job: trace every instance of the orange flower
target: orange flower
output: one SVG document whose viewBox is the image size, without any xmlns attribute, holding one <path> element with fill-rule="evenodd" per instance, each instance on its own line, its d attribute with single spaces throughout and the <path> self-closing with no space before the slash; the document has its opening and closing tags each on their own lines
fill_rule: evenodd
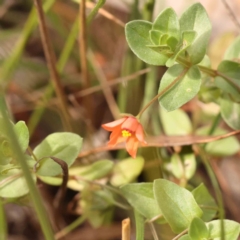
<svg viewBox="0 0 240 240">
<path fill-rule="evenodd" d="M 105 124 L 101 126 L 108 131 L 111 131 L 110 140 L 108 143 L 108 146 L 112 147 L 121 142 L 126 142 L 126 149 L 129 154 L 134 158 L 136 157 L 137 149 L 139 144 L 145 145 L 147 144 L 145 140 L 144 139 L 144 133 L 142 125 L 139 122 L 135 117 L 129 116 L 131 117 L 124 117 L 118 120 Z"/>
</svg>

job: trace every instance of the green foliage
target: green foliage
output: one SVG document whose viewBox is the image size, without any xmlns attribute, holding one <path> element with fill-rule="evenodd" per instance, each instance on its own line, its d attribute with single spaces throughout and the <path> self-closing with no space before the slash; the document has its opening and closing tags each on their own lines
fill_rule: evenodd
<svg viewBox="0 0 240 240">
<path fill-rule="evenodd" d="M 113 186 L 120 186 L 128 183 L 131 182 L 136 179 L 136 178 L 141 172 L 143 168 L 144 164 L 144 160 L 142 157 L 138 157 L 134 159 L 130 158 L 128 158 L 118 162 L 114 167 L 113 171 L 113 175 L 110 181 Z"/>
<path fill-rule="evenodd" d="M 162 213 L 158 206 L 158 205 L 154 197 L 153 188 L 153 183 L 131 183 L 133 184 L 128 184 L 121 187 L 121 191 L 122 191 L 125 197 L 134 209 L 137 211 L 147 219 L 150 220 L 154 218 L 159 216 L 162 217 Z M 162 219 L 161 221 L 157 221 L 160 222 L 164 222 Z"/>
<path fill-rule="evenodd" d="M 163 76 L 160 84 L 159 93 L 163 91 L 168 87 L 171 86 L 169 90 L 163 96 L 159 98 L 160 105 L 168 111 L 172 111 L 180 107 L 187 102 L 193 98 L 198 92 L 200 88 L 201 82 L 201 75 L 199 70 L 197 66 L 193 66 L 187 70 L 183 65 L 177 64 L 168 69 Z"/>
<path fill-rule="evenodd" d="M 208 239 L 209 232 L 207 227 L 205 223 L 199 218 L 194 218 L 190 224 L 189 233 L 188 233 L 191 239 L 192 240 L 199 240 Z"/>
<path fill-rule="evenodd" d="M 158 179 L 154 181 L 154 186 L 153 186 L 155 198 L 162 213 L 164 217 L 167 221 L 175 233 L 179 233 L 186 229 L 190 226 L 192 220 L 196 217 L 201 217 L 203 213 L 194 198 L 192 194 L 188 190 L 184 189 L 173 183 L 164 179 Z"/>
<path fill-rule="evenodd" d="M 64 133 L 54 133 L 45 138 L 33 151 L 34 154 L 39 160 L 42 159 L 39 163 L 37 170 L 37 174 L 44 176 L 55 176 L 61 173 L 62 171 L 61 167 L 51 159 L 48 157 L 52 156 L 60 159 L 66 162 L 70 167 L 78 155 L 81 149 L 82 142 L 82 138 L 75 134 L 66 132 Z"/>
<path fill-rule="evenodd" d="M 202 220 L 206 222 L 209 221 L 215 217 L 217 212 L 218 207 L 214 199 L 209 193 L 207 189 L 203 183 L 196 188 L 192 191 L 192 193 L 196 201 L 203 211 Z"/>
</svg>

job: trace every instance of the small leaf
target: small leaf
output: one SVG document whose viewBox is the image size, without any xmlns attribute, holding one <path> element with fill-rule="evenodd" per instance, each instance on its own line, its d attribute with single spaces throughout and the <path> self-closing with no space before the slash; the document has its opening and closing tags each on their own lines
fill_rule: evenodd
<svg viewBox="0 0 240 240">
<path fill-rule="evenodd" d="M 29 190 L 24 177 L 22 176 L 22 172 L 21 170 L 14 168 L 16 169 L 10 169 L 10 170 L 6 172 L 8 173 L 0 174 L 0 197 L 7 198 L 17 198 L 26 195 L 29 191 Z M 34 182 L 36 180 L 35 177 L 36 176 L 31 176 L 34 178 Z"/>
<path fill-rule="evenodd" d="M 82 143 L 82 138 L 76 134 L 70 133 L 64 132 L 66 133 L 55 133 L 48 136 L 35 148 L 33 152 L 38 159 L 52 156 L 60 159 L 66 162 L 70 167 L 78 155 L 81 149 Z M 55 176 L 61 173 L 63 171 L 59 165 L 49 158 L 41 160 L 37 169 L 37 174 L 43 176 Z"/>
<path fill-rule="evenodd" d="M 228 48 L 225 53 L 224 58 L 225 60 L 229 60 L 239 62 L 240 58 L 240 36 L 238 36 L 234 41 Z"/>
<path fill-rule="evenodd" d="M 153 183 L 131 183 L 133 184 L 128 184 L 121 187 L 121 191 L 123 192 L 124 196 L 128 201 L 134 209 L 135 209 L 141 214 L 149 220 L 152 219 L 157 216 L 162 215 L 162 214 L 155 199 L 154 198 L 153 187 Z"/>
<path fill-rule="evenodd" d="M 240 128 L 240 104 L 232 101 L 231 99 L 227 98 L 222 98 L 220 103 L 220 107 L 221 115 L 225 122 L 232 128 L 236 130 L 239 130 Z"/>
<path fill-rule="evenodd" d="M 179 154 L 174 154 L 171 156 L 171 160 L 172 172 L 176 178 L 177 177 L 179 179 L 184 178 L 188 179 L 192 178 L 196 170 L 196 162 L 195 155 L 192 153 L 189 153 L 185 154 L 180 154 L 180 157 Z"/>
<path fill-rule="evenodd" d="M 164 179 L 159 179 L 154 181 L 154 186 L 153 186 L 155 198 L 162 213 L 164 217 L 167 221 L 175 233 L 179 233 L 183 231 L 189 227 L 194 217 L 201 217 L 202 211 L 197 204 L 191 193 L 187 190 L 171 182 Z"/>
<path fill-rule="evenodd" d="M 155 30 L 157 30 L 163 33 L 164 34 L 169 34 L 167 35 L 177 38 L 175 39 L 179 39 L 180 36 L 179 31 L 180 28 L 177 14 L 175 12 L 172 8 L 168 8 L 164 10 L 163 10 L 157 17 L 153 23 L 152 29 Z"/>
<path fill-rule="evenodd" d="M 225 232 L 224 239 L 227 240 L 237 240 L 240 232 L 240 226 L 237 222 L 229 220 L 223 220 L 224 222 L 224 234 Z M 220 220 L 215 220 L 208 223 L 207 222 L 207 226 L 209 230 L 209 239 L 214 240 L 220 240 L 221 238 L 221 227 Z"/>
<path fill-rule="evenodd" d="M 160 38 L 162 34 L 160 31 L 152 30 L 149 31 L 150 38 L 153 44 L 156 45 L 160 45 Z"/>
<path fill-rule="evenodd" d="M 227 60 L 223 60 L 219 65 L 217 70 L 224 75 L 231 79 L 231 81 L 230 82 L 225 79 L 224 78 L 219 76 L 215 78 L 215 83 L 217 87 L 218 87 L 224 92 L 232 94 L 238 100 L 240 100 L 239 94 L 240 92 L 240 68 L 240 64 L 236 62 L 234 62 Z"/>
<path fill-rule="evenodd" d="M 16 133 L 20 146 L 22 150 L 22 151 L 26 151 L 27 147 L 28 149 L 29 141 L 29 132 L 27 127 L 24 121 L 20 121 L 18 122 L 14 125 L 14 129 Z"/>
<path fill-rule="evenodd" d="M 134 159 L 132 158 L 128 158 L 124 160 L 118 162 L 114 167 L 113 171 L 113 175 L 110 181 L 113 186 L 119 186 L 132 182 L 141 172 L 143 168 L 144 164 L 144 160 L 142 157 L 138 157 Z"/>
<path fill-rule="evenodd" d="M 198 92 L 200 88 L 201 84 L 201 75 L 199 70 L 197 66 L 192 66 L 186 71 L 185 67 L 179 64 L 176 64 L 168 69 L 163 76 L 160 84 L 159 93 L 165 89 L 176 81 L 176 82 L 163 96 L 159 98 L 160 105 L 168 111 L 172 111 L 180 107 L 184 104 L 192 99 Z M 186 72 L 182 77 L 181 75 L 185 70 Z"/>
<path fill-rule="evenodd" d="M 191 223 L 188 233 L 191 239 L 192 240 L 199 240 L 208 239 L 208 235 L 209 235 L 208 229 L 203 221 L 199 218 L 194 218 Z"/>
<path fill-rule="evenodd" d="M 192 64 L 196 64 L 200 62 L 203 58 L 206 52 L 207 47 L 211 32 L 211 27 L 212 29 L 211 23 L 206 12 L 204 8 L 200 3 L 195 3 L 197 4 L 194 4 L 185 11 L 182 15 L 180 19 L 180 28 L 181 32 L 188 31 L 192 31 L 190 30 L 196 31 L 197 34 L 196 37 L 191 45 L 187 50 L 188 54 L 189 52 L 189 57 Z"/>
<path fill-rule="evenodd" d="M 192 191 L 192 193 L 196 201 L 202 210 L 203 212 L 201 219 L 206 222 L 209 221 L 215 217 L 217 212 L 218 207 L 213 197 L 209 194 L 208 190 L 203 183 L 196 188 Z"/>
<path fill-rule="evenodd" d="M 178 239 L 181 240 L 192 240 L 188 234 L 182 236 Z"/>
<path fill-rule="evenodd" d="M 239 151 L 240 147 L 239 143 L 235 136 L 234 136 L 219 140 L 213 142 L 207 143 L 205 150 L 210 154 L 216 156 L 229 156 L 235 154 Z M 206 126 L 208 127 L 203 127 L 198 129 L 196 133 L 199 135 L 204 136 L 204 135 L 207 136 L 209 131 L 210 127 Z M 212 135 L 215 136 L 225 134 L 227 133 L 227 131 L 223 129 L 219 128 L 217 128 Z"/>
<path fill-rule="evenodd" d="M 149 36 L 149 32 L 152 28 L 152 23 L 145 21 L 140 20 L 136 20 L 130 22 L 126 24 L 125 29 L 126 39 L 130 48 L 140 59 L 149 64 L 156 65 L 165 65 L 166 61 L 167 61 L 167 57 L 147 47 L 147 45 L 152 45 L 152 43 Z"/>
<path fill-rule="evenodd" d="M 177 109 L 171 112 L 166 112 L 164 109 L 160 108 L 160 116 L 163 127 L 165 134 L 170 136 L 173 135 L 187 135 L 192 133 L 192 125 L 190 120 L 187 114 L 181 109 Z"/>
</svg>

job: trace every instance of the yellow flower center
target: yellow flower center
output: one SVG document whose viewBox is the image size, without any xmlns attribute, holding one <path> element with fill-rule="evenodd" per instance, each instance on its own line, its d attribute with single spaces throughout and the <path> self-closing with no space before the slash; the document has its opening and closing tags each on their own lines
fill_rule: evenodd
<svg viewBox="0 0 240 240">
<path fill-rule="evenodd" d="M 122 136 L 126 138 L 129 137 L 133 136 L 132 135 L 132 133 L 127 130 L 122 130 Z"/>
</svg>

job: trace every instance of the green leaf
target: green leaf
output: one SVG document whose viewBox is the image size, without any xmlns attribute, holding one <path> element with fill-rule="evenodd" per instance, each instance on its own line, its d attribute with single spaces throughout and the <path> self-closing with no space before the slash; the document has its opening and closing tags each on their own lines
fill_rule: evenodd
<svg viewBox="0 0 240 240">
<path fill-rule="evenodd" d="M 164 109 L 160 108 L 160 116 L 163 127 L 165 134 L 170 136 L 173 135 L 188 135 L 192 133 L 192 125 L 190 120 L 187 114 L 181 109 L 177 109 L 171 112 L 166 112 Z"/>
<path fill-rule="evenodd" d="M 225 60 L 229 60 L 239 62 L 240 56 L 240 36 L 238 36 L 234 41 L 228 48 L 225 53 L 224 58 Z"/>
<path fill-rule="evenodd" d="M 153 183 L 131 183 L 133 184 L 128 184 L 121 187 L 121 191 L 123 192 L 124 196 L 133 208 L 135 209 L 141 214 L 149 220 L 154 218 L 157 216 L 162 215 L 162 214 L 155 199 L 154 198 L 153 187 Z"/>
<path fill-rule="evenodd" d="M 20 146 L 22 150 L 22 151 L 26 151 L 27 147 L 28 149 L 29 141 L 29 132 L 27 127 L 24 121 L 20 121 L 18 122 L 14 125 L 14 129 L 16 133 Z"/>
<path fill-rule="evenodd" d="M 224 92 L 232 94 L 237 100 L 240 100 L 239 94 L 240 92 L 240 65 L 239 63 L 227 60 L 223 60 L 219 65 L 217 70 L 224 75 L 231 79 L 231 81 L 230 82 L 223 78 L 224 77 L 219 77 L 219 76 L 215 78 L 215 83 L 217 87 L 218 87 Z"/>
<path fill-rule="evenodd" d="M 26 195 L 29 191 L 29 190 L 24 177 L 22 175 L 22 171 L 18 169 L 12 169 L 6 172 L 7 173 L 0 174 L 0 197 L 7 198 L 17 198 Z M 32 176 L 34 179 L 36 181 L 35 176 Z"/>
<path fill-rule="evenodd" d="M 188 234 L 182 236 L 178 239 L 181 240 L 192 240 Z"/>
<path fill-rule="evenodd" d="M 240 104 L 232 101 L 231 99 L 227 98 L 222 98 L 220 103 L 220 107 L 221 115 L 225 122 L 232 128 L 236 130 L 239 130 L 240 128 Z"/>
<path fill-rule="evenodd" d="M 157 17 L 153 23 L 152 28 L 154 30 L 156 30 L 161 32 L 164 34 L 169 34 L 167 35 L 177 38 L 175 39 L 179 39 L 180 37 L 180 28 L 177 14 L 175 12 L 172 8 L 168 8 L 164 10 L 157 16 Z"/>
<path fill-rule="evenodd" d="M 144 159 L 141 157 L 136 157 L 135 159 L 131 158 L 128 158 L 118 162 L 114 167 L 113 171 L 113 175 L 110 181 L 113 186 L 120 186 L 131 182 L 136 179 L 136 178 L 141 172 L 143 168 L 144 164 Z"/>
<path fill-rule="evenodd" d="M 194 30 L 197 34 L 195 39 L 191 45 L 187 50 L 190 60 L 192 64 L 196 64 L 200 62 L 203 58 L 206 52 L 207 47 L 211 32 L 211 23 L 206 12 L 204 8 L 200 3 L 195 3 L 197 4 L 194 4 L 185 11 L 182 15 L 180 19 L 180 28 L 181 32 Z"/>
<path fill-rule="evenodd" d="M 171 166 L 172 172 L 174 176 L 180 179 L 183 178 L 187 179 L 187 180 L 192 178 L 196 170 L 196 162 L 195 155 L 192 153 L 188 153 L 186 154 L 173 154 L 171 157 Z"/>
<path fill-rule="evenodd" d="M 189 191 L 171 182 L 164 179 L 159 179 L 154 181 L 154 186 L 153 186 L 155 198 L 162 213 L 164 217 L 167 221 L 175 233 L 179 233 L 183 231 L 189 227 L 194 217 L 201 217 L 202 211 Z"/>
<path fill-rule="evenodd" d="M 224 222 L 225 240 L 237 240 L 240 232 L 240 227 L 239 223 L 229 220 L 223 220 Z M 212 240 L 220 240 L 221 238 L 221 229 L 220 220 L 215 220 L 208 223 L 207 222 L 207 226 L 209 230 L 209 238 Z"/>
<path fill-rule="evenodd" d="M 37 174 L 43 176 L 55 176 L 62 173 L 62 168 L 56 163 L 51 159 L 46 157 L 52 156 L 60 159 L 66 162 L 70 167 L 74 161 L 77 157 L 81 149 L 82 143 L 82 138 L 76 134 L 70 133 L 64 132 L 66 133 L 53 133 L 48 136 L 35 148 L 33 152 L 37 158 L 37 159 L 47 158 L 41 161 L 40 160 L 37 170 Z"/>
<path fill-rule="evenodd" d="M 159 93 L 165 89 L 172 84 L 171 88 L 161 97 L 159 99 L 160 105 L 168 111 L 172 111 L 180 107 L 184 104 L 192 99 L 198 92 L 200 88 L 201 84 L 201 75 L 199 70 L 197 66 L 193 66 L 187 69 L 186 73 L 182 76 L 180 75 L 186 70 L 185 67 L 179 64 L 176 64 L 168 69 L 163 76 L 160 84 Z"/>
<path fill-rule="evenodd" d="M 156 65 L 165 65 L 166 61 L 167 61 L 167 57 L 147 47 L 147 45 L 153 45 L 149 36 L 149 32 L 152 28 L 152 23 L 145 21 L 140 20 L 136 20 L 130 22 L 126 24 L 125 29 L 126 39 L 130 48 L 140 59 L 149 64 Z"/>
<path fill-rule="evenodd" d="M 229 156 L 235 154 L 239 151 L 240 147 L 238 140 L 237 141 L 236 137 L 232 136 L 233 137 L 230 137 L 212 142 L 208 143 L 207 144 L 205 149 L 207 153 L 208 153 L 215 156 Z M 208 135 L 210 127 L 206 126 L 206 127 L 199 128 L 196 133 L 199 135 L 206 136 Z M 225 134 L 227 133 L 227 131 L 223 129 L 219 128 L 217 128 L 212 135 L 215 136 Z"/>
<path fill-rule="evenodd" d="M 211 220 L 212 218 L 216 216 L 218 206 L 217 205 L 213 197 L 209 194 L 208 190 L 203 183 L 196 188 L 192 191 L 192 193 L 198 205 L 199 205 L 203 212 L 201 219 L 206 222 Z"/>
<path fill-rule="evenodd" d="M 199 218 L 194 218 L 191 223 L 188 233 L 191 239 L 192 240 L 199 240 L 208 239 L 209 231 L 208 233 L 208 228 L 207 228 L 205 223 Z"/>
<path fill-rule="evenodd" d="M 112 161 L 108 160 L 100 160 L 88 166 L 86 166 L 71 168 L 69 170 L 69 175 L 72 176 L 80 176 L 83 180 L 69 180 L 68 182 L 68 186 L 69 188 L 77 191 L 81 191 L 85 185 L 86 181 L 83 181 L 86 180 L 91 181 L 103 178 L 104 177 L 112 171 L 114 164 Z"/>
<path fill-rule="evenodd" d="M 160 31 L 152 30 L 150 30 L 149 33 L 150 38 L 153 44 L 156 45 L 160 45 L 160 38 L 162 34 Z"/>
<path fill-rule="evenodd" d="M 195 38 L 196 34 L 196 32 L 194 31 L 186 31 L 182 33 L 182 41 L 181 45 L 180 45 L 176 48 L 173 56 L 169 58 L 167 62 L 166 61 L 166 66 L 169 67 L 170 67 L 175 63 L 178 56 L 184 53 L 186 49 L 190 46 Z"/>
</svg>

